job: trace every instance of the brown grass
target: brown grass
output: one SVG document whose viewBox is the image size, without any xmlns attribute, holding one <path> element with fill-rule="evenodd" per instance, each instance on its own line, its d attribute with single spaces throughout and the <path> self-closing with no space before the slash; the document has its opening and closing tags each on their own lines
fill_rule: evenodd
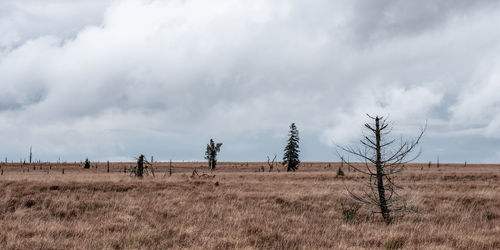
<svg viewBox="0 0 500 250">
<path fill-rule="evenodd" d="M 264 163 L 220 163 L 213 179 L 190 178 L 193 168 L 206 163 L 174 163 L 173 177 L 164 176 L 168 168 L 168 163 L 156 164 L 156 178 L 136 179 L 123 174 L 123 167 L 133 163 L 112 163 L 110 174 L 106 173 L 105 163 L 100 163 L 98 168 L 82 169 L 80 164 L 50 164 L 52 168 L 47 164 L 22 167 L 18 164 L 1 164 L 5 174 L 0 176 L 0 249 L 154 249 L 177 248 L 212 249 L 244 248 L 249 249 L 360 249 L 364 248 L 397 249 L 500 249 L 500 165 L 459 165 L 441 164 L 440 168 L 417 165 L 411 166 L 396 181 L 411 189 L 418 213 L 410 214 L 397 220 L 393 225 L 386 226 L 379 217 L 371 218 L 363 209 L 352 223 L 343 222 L 339 199 L 345 199 L 344 185 L 353 186 L 363 178 L 344 169 L 346 177 L 336 178 L 337 163 L 326 169 L 327 163 L 304 163 L 297 173 L 257 172 Z M 200 172 L 207 172 L 206 166 Z"/>
</svg>

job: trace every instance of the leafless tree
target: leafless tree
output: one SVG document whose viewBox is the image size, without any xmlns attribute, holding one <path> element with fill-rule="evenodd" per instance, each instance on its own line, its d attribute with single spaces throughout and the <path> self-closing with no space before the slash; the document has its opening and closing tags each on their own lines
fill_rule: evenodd
<svg viewBox="0 0 500 250">
<path fill-rule="evenodd" d="M 339 153 L 342 162 L 348 165 L 348 167 L 358 172 L 368 176 L 368 184 L 361 190 L 353 191 L 346 187 L 348 193 L 352 199 L 366 206 L 374 213 L 380 213 L 387 224 L 391 223 L 395 215 L 403 212 L 408 211 L 407 200 L 401 192 L 403 188 L 394 183 L 394 176 L 404 170 L 406 164 L 416 159 L 420 154 L 420 150 L 416 152 L 415 151 L 425 132 L 426 126 L 423 127 L 417 137 L 411 140 L 396 139 L 389 137 L 392 130 L 392 124 L 382 117 L 376 116 L 377 117 L 368 116 L 374 123 L 367 123 L 363 126 L 367 129 L 368 134 L 364 134 L 360 141 L 361 145 L 354 147 L 346 147 L 338 146 L 340 150 L 359 159 L 362 164 L 354 164 L 348 161 Z"/>
<path fill-rule="evenodd" d="M 172 169 L 172 160 L 170 160 L 169 165 L 169 176 L 172 176 L 172 172 L 173 174 Z"/>
<path fill-rule="evenodd" d="M 271 161 L 269 156 L 267 156 L 267 163 L 269 167 L 269 172 L 272 172 L 275 164 L 275 161 L 277 157 L 277 156 L 275 153 L 273 160 Z"/>
<path fill-rule="evenodd" d="M 145 161 L 145 156 L 141 154 L 137 159 L 137 164 L 134 166 L 130 167 L 128 171 L 129 172 L 131 176 L 133 176 L 141 178 L 146 174 L 155 177 L 153 165 L 146 160 Z M 125 169 L 124 168 L 124 172 L 128 172 Z"/>
<path fill-rule="evenodd" d="M 30 146 L 29 160 L 30 165 L 32 162 L 32 147 Z"/>
</svg>

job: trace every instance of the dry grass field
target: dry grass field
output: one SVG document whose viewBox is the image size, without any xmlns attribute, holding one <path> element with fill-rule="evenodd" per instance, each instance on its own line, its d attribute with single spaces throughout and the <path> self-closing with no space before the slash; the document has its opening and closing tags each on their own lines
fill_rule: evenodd
<svg viewBox="0 0 500 250">
<path fill-rule="evenodd" d="M 500 249 L 500 165 L 453 165 L 441 164 L 440 168 L 417 165 L 410 166 L 395 180 L 410 191 L 419 212 L 406 215 L 391 225 L 386 226 L 379 216 L 373 217 L 361 209 L 354 221 L 344 223 L 339 200 L 346 199 L 344 184 L 353 187 L 364 177 L 345 170 L 345 177 L 335 177 L 338 164 L 318 163 L 303 163 L 298 172 L 257 172 L 264 163 L 219 163 L 215 178 L 191 178 L 192 169 L 197 167 L 200 173 L 208 173 L 204 163 L 174 163 L 173 176 L 165 175 L 169 163 L 155 163 L 156 177 L 139 180 L 123 173 L 123 168 L 134 163 L 112 163 L 110 173 L 106 173 L 105 163 L 100 163 L 97 168 L 83 169 L 80 164 L 49 164 L 22 167 L 18 164 L 1 164 L 3 173 L 0 177 L 0 249 L 162 249 L 169 248 L 218 249 L 398 249 Z"/>
</svg>

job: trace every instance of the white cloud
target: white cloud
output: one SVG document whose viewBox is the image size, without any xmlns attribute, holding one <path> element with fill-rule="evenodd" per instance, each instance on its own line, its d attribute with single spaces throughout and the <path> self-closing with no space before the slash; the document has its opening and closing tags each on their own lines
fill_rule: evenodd
<svg viewBox="0 0 500 250">
<path fill-rule="evenodd" d="M 423 127 L 425 123 L 430 111 L 441 103 L 442 95 L 433 91 L 432 89 L 424 87 L 417 87 L 410 89 L 404 89 L 396 86 L 391 88 L 385 88 L 382 90 L 368 89 L 357 97 L 361 100 L 356 106 L 340 112 L 338 119 L 334 121 L 333 126 L 324 130 L 323 135 L 323 141 L 332 145 L 341 145 L 361 138 L 363 124 L 370 121 L 366 114 L 373 116 L 377 115 L 385 117 L 391 122 L 395 122 L 394 126 L 395 128 L 394 133 L 400 133 L 411 134 L 419 131 L 419 127 Z"/>
<path fill-rule="evenodd" d="M 474 126 L 480 128 L 481 134 L 485 136 L 494 137 L 500 137 L 500 101 L 499 97 L 500 89 L 500 76 L 499 72 L 500 68 L 500 63 L 497 62 L 494 66 L 489 65 L 486 70 L 482 70 L 483 75 L 478 76 L 478 81 L 467 85 L 462 91 L 459 96 L 456 104 L 450 107 L 450 111 L 453 113 L 452 123 L 459 128 L 466 128 L 470 126 Z"/>
<path fill-rule="evenodd" d="M 300 130 L 326 144 L 348 142 L 358 138 L 366 113 L 387 115 L 397 123 L 398 133 L 411 134 L 428 120 L 430 127 L 451 134 L 459 130 L 476 131 L 476 126 L 483 126 L 484 136 L 492 136 L 498 131 L 497 100 L 498 94 L 496 70 L 491 68 L 498 59 L 500 35 L 492 24 L 500 21 L 500 7 L 490 1 L 452 3 L 443 0 L 420 6 L 410 1 L 387 1 L 374 5 L 359 1 L 314 1 L 307 4 L 289 0 L 271 1 L 143 1 L 139 0 L 62 2 L 53 0 L 43 4 L 38 1 L 8 1 L 0 4 L 0 31 L 7 35 L 0 39 L 0 127 L 12 145 L 0 144 L 0 150 L 9 148 L 8 155 L 21 150 L 28 144 L 36 144 L 45 149 L 47 157 L 64 154 L 79 157 L 86 155 L 121 157 L 132 152 L 163 146 L 158 138 L 195 148 L 199 141 L 191 138 L 220 137 L 241 138 L 248 134 L 268 134 L 284 138 L 289 123 L 296 122 Z M 137 141 L 137 148 L 129 144 L 132 137 Z M 470 91 L 473 82 L 478 87 L 476 91 Z M 473 113 L 475 106 L 485 111 Z"/>
</svg>

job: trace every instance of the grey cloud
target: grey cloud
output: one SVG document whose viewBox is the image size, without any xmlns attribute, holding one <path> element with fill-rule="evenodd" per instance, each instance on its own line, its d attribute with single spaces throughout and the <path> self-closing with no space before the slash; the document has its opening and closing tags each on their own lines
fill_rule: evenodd
<svg viewBox="0 0 500 250">
<path fill-rule="evenodd" d="M 49 0 L 44 1 L 28 0 L 3 0 L 0 6 L 0 29 L 4 35 L 0 39 L 0 50 L 4 49 L 10 50 L 20 46 L 28 40 L 37 38 L 43 36 L 53 35 L 62 38 L 67 38 L 74 37 L 84 26 L 97 25 L 101 22 L 101 18 L 106 8 L 110 2 L 109 0 L 81 0 L 71 1 Z"/>
<path fill-rule="evenodd" d="M 36 104 L 42 101 L 46 97 L 47 93 L 46 89 L 39 89 L 34 91 L 30 89 L 25 92 L 8 93 L 12 96 L 0 96 L 0 111 L 5 110 L 15 110 L 27 107 L 28 106 Z"/>
<path fill-rule="evenodd" d="M 105 4 L 78 2 L 74 5 L 54 1 L 52 10 L 68 9 L 69 13 L 82 6 L 82 13 L 73 17 L 66 14 L 56 15 L 55 20 L 65 20 L 61 24 L 42 18 L 43 12 L 34 1 L 16 5 L 17 9 L 9 11 L 14 2 L 0 3 L 0 9 L 7 14 L 0 19 L 0 30 L 20 34 L 15 47 L 0 47 L 0 82 L 4 90 L 0 95 L 0 127 L 14 143 L 0 146 L 0 150 L 10 147 L 18 149 L 9 153 L 22 152 L 27 143 L 34 143 L 47 158 L 63 154 L 72 159 L 88 155 L 98 158 L 125 158 L 136 152 L 149 151 L 159 157 L 200 159 L 199 148 L 211 136 L 229 142 L 226 159 L 243 160 L 246 149 L 250 155 L 265 155 L 272 151 L 280 152 L 279 142 L 285 138 L 289 122 L 296 122 L 307 139 L 305 151 L 309 160 L 328 160 L 335 156 L 330 153 L 332 143 L 347 143 L 356 139 L 365 120 L 364 113 L 388 115 L 397 122 L 397 133 L 410 135 L 429 119 L 430 140 L 446 144 L 446 140 L 434 140 L 438 131 L 453 137 L 453 132 L 476 128 L 478 124 L 467 121 L 472 111 L 467 107 L 479 107 L 490 111 L 470 117 L 480 121 L 481 136 L 490 136 L 496 132 L 495 97 L 495 64 L 498 60 L 500 34 L 490 25 L 499 21 L 500 8 L 490 1 L 465 2 L 435 1 L 426 3 L 409 1 L 333 1 L 316 1 L 309 3 L 283 0 L 279 1 L 231 2 L 221 1 L 117 1 Z M 7 21 L 10 16 L 20 16 L 22 21 Z M 364 45 L 352 41 L 353 36 L 365 41 Z M 79 19 L 83 13 L 89 13 L 89 19 Z M 27 28 L 31 22 L 40 22 L 35 26 Z M 455 121 L 464 123 L 463 127 L 457 127 Z"/>
<path fill-rule="evenodd" d="M 500 7 L 498 1 L 491 0 L 471 1 L 464 0 L 458 1 L 448 0 L 426 1 L 416 1 L 408 0 L 400 1 L 394 0 L 370 1 L 358 0 L 354 7 L 354 16 L 352 20 L 353 32 L 357 40 L 364 44 L 369 44 L 375 42 L 402 36 L 414 36 L 430 30 L 436 29 L 455 19 L 467 17 L 476 12 Z"/>
</svg>

